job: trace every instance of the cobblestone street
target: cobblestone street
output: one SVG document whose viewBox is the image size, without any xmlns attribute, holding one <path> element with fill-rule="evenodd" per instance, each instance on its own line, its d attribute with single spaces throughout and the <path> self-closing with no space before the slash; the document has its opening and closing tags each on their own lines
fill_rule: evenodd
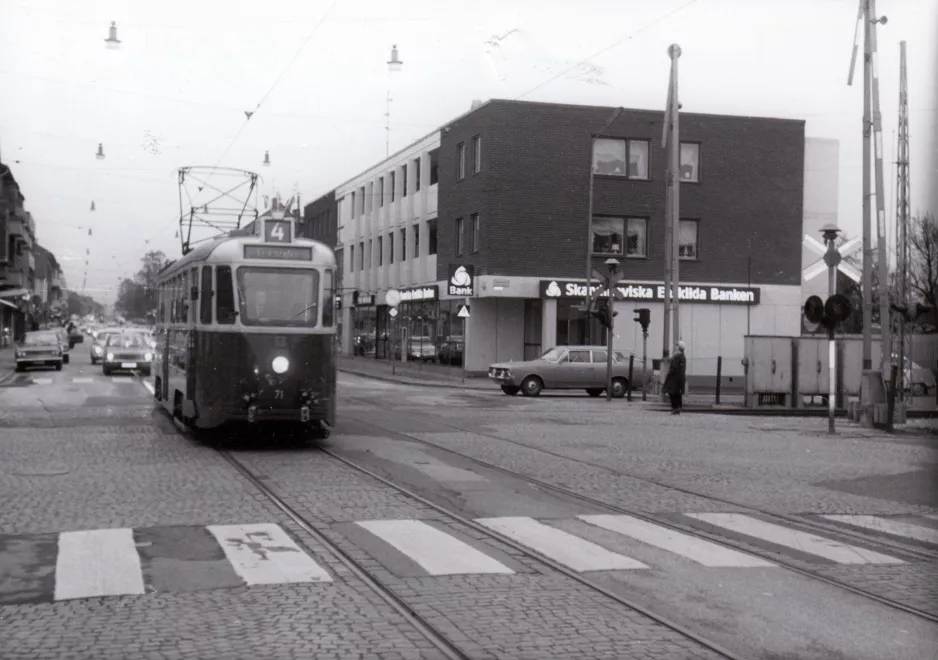
<svg viewBox="0 0 938 660">
<path fill-rule="evenodd" d="M 425 388 L 340 374 L 340 424 L 320 448 L 244 436 L 225 453 L 184 433 L 153 405 L 148 384 L 133 376 L 105 377 L 78 353 L 64 371 L 17 374 L 0 387 L 0 615 L 3 658 L 525 658 L 829 658 L 935 657 L 934 581 L 938 557 L 938 506 L 928 476 L 935 464 L 934 439 L 912 430 L 890 437 L 844 425 L 833 439 L 814 421 L 664 415 L 648 406 L 564 396 L 507 397 L 487 389 Z"/>
</svg>

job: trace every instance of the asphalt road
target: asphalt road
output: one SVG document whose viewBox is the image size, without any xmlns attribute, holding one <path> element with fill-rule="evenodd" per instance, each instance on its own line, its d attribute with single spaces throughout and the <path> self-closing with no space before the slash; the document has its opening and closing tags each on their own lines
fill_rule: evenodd
<svg viewBox="0 0 938 660">
<path fill-rule="evenodd" d="M 938 590 L 938 506 L 935 441 L 915 432 L 890 437 L 844 424 L 838 437 L 827 437 L 823 420 L 779 420 L 664 415 L 636 405 L 568 397 L 509 398 L 496 391 L 433 390 L 340 375 L 340 425 L 322 447 L 249 438 L 232 449 L 231 456 L 317 532 L 299 526 L 213 448 L 181 432 L 156 407 L 145 382 L 133 375 L 104 377 L 79 344 L 63 371 L 30 371 L 0 383 L 0 658 L 447 658 L 411 620 L 347 565 L 350 559 L 460 653 L 469 658 L 719 658 L 706 641 L 743 659 L 938 658 Z"/>
</svg>

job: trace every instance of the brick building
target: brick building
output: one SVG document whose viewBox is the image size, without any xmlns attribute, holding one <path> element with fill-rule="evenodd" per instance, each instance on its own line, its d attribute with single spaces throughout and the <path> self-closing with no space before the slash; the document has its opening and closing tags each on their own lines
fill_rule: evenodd
<svg viewBox="0 0 938 660">
<path fill-rule="evenodd" d="M 343 271 L 344 352 L 384 357 L 383 333 L 403 331 L 410 356 L 460 364 L 469 374 L 484 373 L 491 362 L 528 359 L 554 345 L 604 341 L 598 328 L 588 338 L 585 312 L 581 309 L 588 266 L 600 268 L 609 256 L 619 260 L 624 301 L 617 302 L 616 348 L 641 352 L 641 331 L 631 318 L 637 306 L 653 310 L 648 356 L 658 358 L 662 351 L 665 154 L 661 144 L 663 112 L 623 109 L 601 137 L 597 134 L 615 112 L 613 108 L 494 100 L 481 105 L 336 188 L 318 202 L 335 207 L 337 255 Z M 741 372 L 744 334 L 800 334 L 802 247 L 806 175 L 804 121 L 681 113 L 681 332 L 687 346 L 690 375 L 714 374 L 718 355 L 724 357 L 724 373 Z M 391 322 L 384 297 L 390 287 L 403 292 L 399 316 Z M 321 231 L 332 231 L 322 210 Z M 589 216 L 592 165 L 593 213 Z"/>
</svg>

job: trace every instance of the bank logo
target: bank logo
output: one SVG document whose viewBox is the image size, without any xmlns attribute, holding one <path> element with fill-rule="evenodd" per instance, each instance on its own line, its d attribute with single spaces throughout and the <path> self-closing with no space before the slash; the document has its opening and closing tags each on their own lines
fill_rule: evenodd
<svg viewBox="0 0 938 660">
<path fill-rule="evenodd" d="M 545 293 L 549 297 L 561 297 L 562 293 L 561 289 L 556 281 L 552 281 L 548 286 Z"/>
<path fill-rule="evenodd" d="M 474 294 L 474 266 L 451 265 L 449 274 L 448 293 L 452 296 L 459 296 L 472 297 Z"/>
</svg>

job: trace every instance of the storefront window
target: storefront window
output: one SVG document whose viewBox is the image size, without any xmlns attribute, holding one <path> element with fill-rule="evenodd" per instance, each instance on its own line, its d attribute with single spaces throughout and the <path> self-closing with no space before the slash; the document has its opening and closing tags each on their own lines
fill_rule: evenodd
<svg viewBox="0 0 938 660">
<path fill-rule="evenodd" d="M 376 333 L 377 315 L 375 307 L 357 307 L 352 310 L 353 326 L 353 338 L 354 348 L 353 353 L 357 356 L 374 356 L 376 351 L 377 337 Z"/>
<path fill-rule="evenodd" d="M 532 300 L 525 300 L 524 317 L 524 360 L 534 360 L 542 353 L 542 301 L 538 299 Z"/>
<path fill-rule="evenodd" d="M 589 339 L 587 333 L 587 314 L 576 307 L 583 308 L 583 300 L 557 300 L 557 345 L 589 345 Z"/>
</svg>

